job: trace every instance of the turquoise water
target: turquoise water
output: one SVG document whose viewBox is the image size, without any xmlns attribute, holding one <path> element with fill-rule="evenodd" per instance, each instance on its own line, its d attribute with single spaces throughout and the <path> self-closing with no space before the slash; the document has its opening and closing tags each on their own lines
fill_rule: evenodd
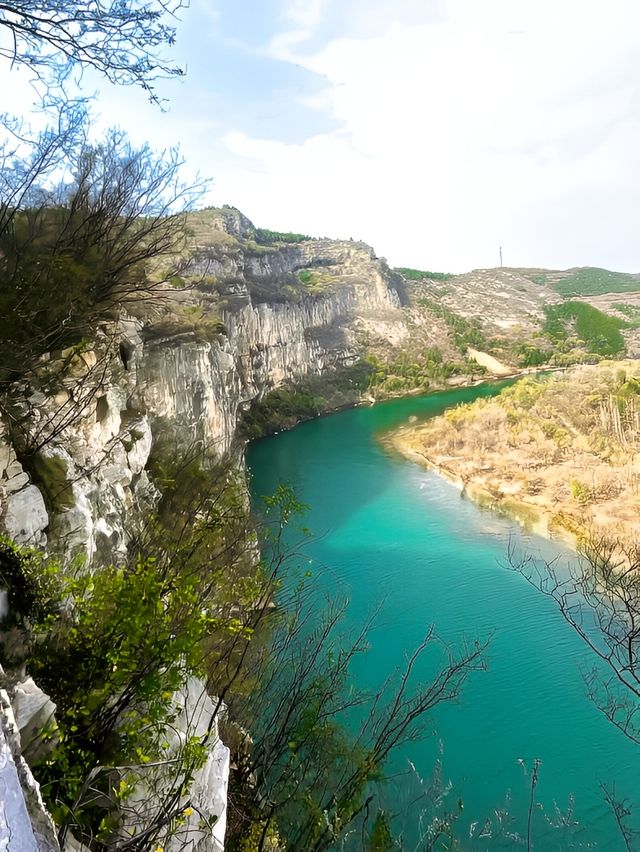
<svg viewBox="0 0 640 852">
<path fill-rule="evenodd" d="M 470 826 L 492 818 L 495 835 L 495 808 L 502 808 L 508 795 L 514 831 L 525 833 L 530 786 L 522 766 L 541 759 L 534 812 L 535 850 L 576 849 L 620 850 L 625 848 L 598 784 L 615 781 L 617 793 L 640 802 L 640 751 L 606 720 L 588 699 L 581 671 L 594 665 L 591 655 L 548 600 L 504 564 L 509 543 L 542 559 L 571 559 L 568 549 L 522 532 L 515 523 L 475 506 L 442 478 L 386 451 L 376 437 L 414 415 L 421 419 L 442 412 L 447 406 L 497 392 L 495 388 L 482 386 L 350 410 L 300 425 L 292 431 L 254 442 L 247 451 L 254 499 L 273 492 L 279 481 L 293 485 L 299 499 L 310 507 L 304 520 L 315 536 L 305 546 L 304 567 L 313 570 L 319 591 L 350 600 L 348 623 L 359 624 L 383 601 L 377 624 L 370 637 L 370 650 L 353 669 L 354 684 L 375 689 L 387 673 L 400 666 L 432 623 L 441 637 L 454 644 L 493 634 L 487 655 L 488 671 L 473 674 L 457 703 L 442 705 L 429 719 L 424 740 L 406 745 L 391 768 L 405 774 L 410 759 L 420 777 L 428 779 L 441 752 L 444 779 L 453 785 L 444 805 L 451 810 L 460 798 L 464 805 L 458 831 L 465 849 L 522 848 L 507 840 L 469 838 Z M 416 780 L 410 772 L 389 785 L 390 806 L 399 811 L 416 792 Z M 556 807 L 566 813 L 570 800 L 575 801 L 574 825 L 559 829 Z M 410 826 L 415 813 L 403 821 Z"/>
</svg>

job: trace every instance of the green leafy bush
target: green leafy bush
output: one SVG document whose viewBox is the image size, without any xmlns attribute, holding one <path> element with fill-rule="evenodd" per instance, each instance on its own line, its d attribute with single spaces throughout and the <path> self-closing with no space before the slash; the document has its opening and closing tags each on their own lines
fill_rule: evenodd
<svg viewBox="0 0 640 852">
<path fill-rule="evenodd" d="M 261 228 L 255 228 L 255 239 L 258 244 L 267 245 L 278 243 L 300 243 L 314 238 L 307 235 L 293 232 L 282 232 Z"/>
<path fill-rule="evenodd" d="M 42 620 L 52 612 L 59 595 L 59 566 L 55 560 L 49 559 L 36 549 L 19 546 L 5 536 L 0 536 L 0 588 L 4 588 L 7 592 L 9 610 L 7 619 L 3 621 L 3 630 L 9 625 Z M 3 663 L 7 664 L 7 657 L 4 653 Z"/>
<path fill-rule="evenodd" d="M 453 274 L 449 273 L 420 270 L 412 268 L 397 267 L 393 270 L 399 273 L 409 280 L 420 280 L 427 279 L 439 281 L 445 281 L 455 277 Z"/>
</svg>

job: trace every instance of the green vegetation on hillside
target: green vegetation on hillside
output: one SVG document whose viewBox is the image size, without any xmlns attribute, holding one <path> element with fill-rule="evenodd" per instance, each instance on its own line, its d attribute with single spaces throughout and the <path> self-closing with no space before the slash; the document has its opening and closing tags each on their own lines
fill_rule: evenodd
<svg viewBox="0 0 640 852">
<path fill-rule="evenodd" d="M 624 339 L 619 329 L 628 327 L 628 323 L 615 317 L 610 316 L 588 304 L 576 300 L 545 307 L 546 319 L 543 328 L 544 333 L 556 344 L 570 339 L 571 326 L 577 338 L 576 346 L 583 342 L 588 352 L 607 357 L 619 354 L 624 348 Z"/>
<path fill-rule="evenodd" d="M 455 375 L 482 375 L 487 371 L 474 361 L 466 359 L 458 362 L 446 361 L 438 347 L 428 347 L 422 351 L 410 354 L 402 353 L 389 362 L 384 362 L 371 353 L 365 360 L 373 369 L 370 388 L 372 392 L 386 394 L 398 394 L 425 391 L 434 385 L 441 386 L 445 384 L 447 379 Z"/>
<path fill-rule="evenodd" d="M 304 287 L 306 292 L 314 294 L 325 292 L 330 289 L 336 282 L 336 277 L 325 271 L 320 268 L 315 268 L 311 269 L 307 268 L 298 271 L 297 276 L 299 281 Z"/>
<path fill-rule="evenodd" d="M 640 292 L 640 279 L 630 274 L 617 272 L 591 267 L 584 267 L 571 271 L 554 285 L 554 289 L 563 296 L 573 296 L 577 295 L 592 296 L 604 293 L 629 292 Z"/>
<path fill-rule="evenodd" d="M 631 327 L 636 327 L 640 326 L 640 306 L 626 303 L 614 303 L 612 307 L 627 317 Z"/>
<path fill-rule="evenodd" d="M 452 335 L 456 347 L 464 354 L 469 347 L 487 350 L 493 343 L 486 338 L 480 320 L 476 318 L 470 319 L 459 315 L 434 300 L 426 298 L 418 299 L 418 304 L 429 309 L 429 311 L 439 318 L 443 319 Z"/>
<path fill-rule="evenodd" d="M 418 280 L 429 279 L 439 281 L 445 281 L 455 277 L 452 273 L 437 272 L 414 269 L 414 268 L 397 267 L 393 270 L 399 273 L 409 280 Z"/>
<path fill-rule="evenodd" d="M 267 245 L 278 243 L 299 243 L 313 239 L 308 235 L 291 232 L 282 232 L 261 228 L 255 228 L 255 239 L 258 244 Z"/>
</svg>

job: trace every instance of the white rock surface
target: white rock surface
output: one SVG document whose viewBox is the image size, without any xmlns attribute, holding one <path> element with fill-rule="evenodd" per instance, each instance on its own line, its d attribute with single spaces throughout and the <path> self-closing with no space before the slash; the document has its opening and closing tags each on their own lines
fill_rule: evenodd
<svg viewBox="0 0 640 852">
<path fill-rule="evenodd" d="M 0 850 L 11 852 L 60 852 L 54 824 L 44 806 L 39 787 L 22 755 L 20 735 L 8 694 L 5 690 L 0 690 Z"/>
<path fill-rule="evenodd" d="M 390 285 L 388 269 L 366 245 L 319 240 L 262 252 L 239 251 L 232 238 L 248 234 L 253 227 L 238 211 L 228 210 L 210 226 L 226 231 L 211 243 L 224 249 L 204 252 L 193 270 L 224 283 L 226 306 L 221 316 L 226 332 L 204 342 L 184 333 L 143 340 L 142 323 L 126 316 L 108 330 L 97 329 L 93 352 L 62 353 L 71 363 L 63 384 L 50 398 L 39 388 L 26 388 L 17 403 L 40 447 L 35 459 L 39 488 L 20 465 L 0 423 L 0 528 L 17 541 L 41 547 L 47 543 L 69 555 L 113 561 L 126 552 L 127 529 L 158 497 L 145 471 L 156 431 L 174 427 L 185 443 L 196 441 L 221 455 L 231 448 L 240 416 L 250 403 L 283 384 L 354 364 L 362 353 L 357 333 L 382 334 L 401 341 L 406 334 L 397 293 Z M 219 739 L 213 704 L 199 681 L 193 680 L 178 698 L 182 711 L 176 723 L 174 749 L 185 736 L 210 730 L 208 755 L 190 790 L 193 812 L 187 816 L 179 847 L 171 840 L 166 851 L 220 852 L 224 847 L 229 751 Z M 269 292 L 269 282 L 297 281 L 297 270 L 309 267 L 330 275 L 332 284 L 325 292 L 298 293 L 293 300 L 254 301 L 249 292 Z M 28 681 L 16 691 L 15 707 L 20 729 L 26 732 L 51 711 L 50 702 Z M 62 364 L 58 356 L 42 359 L 43 370 L 56 370 Z M 66 426 L 64 419 L 71 407 L 77 413 Z"/>
<path fill-rule="evenodd" d="M 42 544 L 44 531 L 48 525 L 49 520 L 43 496 L 37 487 L 33 485 L 29 485 L 21 490 L 6 497 L 4 513 L 2 523 L 7 535 L 18 543 L 36 546 Z"/>
</svg>

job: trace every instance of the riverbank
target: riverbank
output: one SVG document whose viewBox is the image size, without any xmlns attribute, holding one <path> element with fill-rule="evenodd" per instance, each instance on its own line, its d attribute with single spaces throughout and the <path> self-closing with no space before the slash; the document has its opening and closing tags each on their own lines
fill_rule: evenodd
<svg viewBox="0 0 640 852">
<path fill-rule="evenodd" d="M 548 538 L 560 538 L 575 548 L 581 536 L 597 533 L 633 542 L 640 534 L 639 512 L 640 464 L 637 459 L 639 427 L 638 420 L 640 385 L 633 375 L 639 366 L 633 361 L 578 368 L 565 375 L 526 380 L 510 387 L 496 398 L 461 406 L 425 423 L 406 425 L 382 438 L 387 447 L 447 478 L 474 502 L 509 516 L 530 530 Z"/>
<path fill-rule="evenodd" d="M 580 823 L 581 837 L 604 848 L 614 833 L 596 778 L 615 777 L 619 788 L 632 791 L 638 768 L 632 745 L 587 702 L 580 670 L 593 664 L 581 642 L 546 598 L 504 566 L 510 540 L 518 552 L 546 562 L 566 556 L 566 548 L 520 535 L 516 524 L 489 516 L 434 477 L 428 488 L 419 470 L 380 450 L 378 436 L 406 425 L 412 416 L 416 425 L 464 403 L 496 394 L 497 384 L 458 389 L 356 408 L 316 420 L 277 436 L 252 443 L 246 454 L 255 505 L 284 481 L 295 487 L 297 500 L 309 507 L 302 522 L 313 534 L 303 541 L 297 566 L 320 612 L 326 601 L 350 599 L 342 628 L 345 636 L 353 635 L 373 610 L 379 613 L 368 653 L 355 659 L 350 686 L 375 694 L 398 661 L 409 658 L 431 625 L 450 647 L 492 634 L 489 672 L 474 673 L 465 687 L 462 699 L 430 717 L 429 727 L 436 735 L 411 743 L 398 763 L 389 768 L 397 783 L 386 785 L 388 811 L 406 814 L 406 831 L 419 824 L 421 798 L 405 768 L 407 755 L 420 778 L 432 778 L 434 760 L 441 759 L 444 782 L 453 781 L 444 807 L 465 803 L 456 828 L 461 838 L 470 837 L 473 825 L 484 826 L 504 801 L 506 788 L 513 791 L 509 814 L 513 832 L 526 825 L 530 783 L 517 759 L 522 754 L 542 759 L 532 834 L 537 848 L 552 850 L 561 848 L 567 834 L 553 828 L 554 802 L 566 803 L 568 794 L 576 801 L 573 819 Z M 285 534 L 295 547 L 302 545 L 296 523 Z M 406 802 L 417 802 L 410 812 Z"/>
</svg>

